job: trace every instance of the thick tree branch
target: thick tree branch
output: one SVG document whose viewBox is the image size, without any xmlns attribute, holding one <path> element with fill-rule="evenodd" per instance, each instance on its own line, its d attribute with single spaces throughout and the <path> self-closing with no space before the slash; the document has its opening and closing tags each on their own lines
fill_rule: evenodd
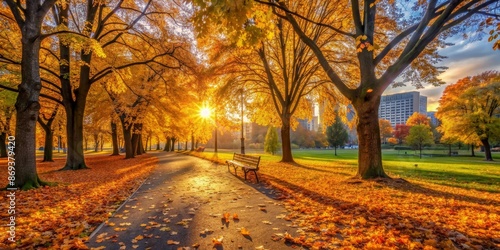
<svg viewBox="0 0 500 250">
<path fill-rule="evenodd" d="M 297 17 L 306 21 L 314 24 L 319 26 L 326 27 L 340 34 L 350 37 L 355 37 L 355 34 L 343 31 L 341 29 L 333 27 L 333 26 L 319 22 L 317 22 L 300 14 L 296 12 L 290 11 L 283 2 L 278 2 L 278 4 L 274 3 L 275 2 L 270 2 L 263 0 L 253 0 L 256 2 L 273 7 L 275 7 L 283 11 L 287 14 L 289 14 Z"/>
<path fill-rule="evenodd" d="M 25 15 L 25 11 L 22 7 L 12 0 L 4 0 L 4 2 L 6 2 L 14 16 L 16 22 L 21 29 L 24 25 L 25 21 L 23 17 Z"/>
</svg>

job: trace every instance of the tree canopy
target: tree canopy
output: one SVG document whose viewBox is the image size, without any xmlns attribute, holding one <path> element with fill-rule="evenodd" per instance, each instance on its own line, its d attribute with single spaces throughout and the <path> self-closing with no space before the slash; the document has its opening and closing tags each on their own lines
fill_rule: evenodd
<svg viewBox="0 0 500 250">
<path fill-rule="evenodd" d="M 440 104 L 436 117 L 441 120 L 441 125 L 438 129 L 443 133 L 443 140 L 457 140 L 465 143 L 480 142 L 484 146 L 486 160 L 492 160 L 490 146 L 490 138 L 497 137 L 500 133 L 500 73 L 495 71 L 488 71 L 475 76 L 462 78 L 454 84 L 447 86 L 439 102 Z"/>
</svg>

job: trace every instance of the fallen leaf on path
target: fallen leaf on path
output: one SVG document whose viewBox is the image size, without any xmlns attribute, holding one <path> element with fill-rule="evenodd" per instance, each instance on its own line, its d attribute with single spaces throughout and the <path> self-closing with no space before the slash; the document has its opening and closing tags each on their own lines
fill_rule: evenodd
<svg viewBox="0 0 500 250">
<path fill-rule="evenodd" d="M 223 214 L 223 219 L 224 219 L 226 223 L 230 223 L 229 222 L 230 213 L 227 212 Z"/>
<path fill-rule="evenodd" d="M 168 245 L 177 245 L 181 243 L 179 241 L 169 240 L 167 242 Z"/>
<path fill-rule="evenodd" d="M 225 237 L 221 236 L 218 238 L 214 238 L 212 239 L 214 246 L 221 245 L 223 244 L 223 238 Z"/>
<path fill-rule="evenodd" d="M 245 236 L 249 236 L 250 234 L 250 233 L 246 228 L 242 227 L 240 231 L 241 234 Z"/>
</svg>

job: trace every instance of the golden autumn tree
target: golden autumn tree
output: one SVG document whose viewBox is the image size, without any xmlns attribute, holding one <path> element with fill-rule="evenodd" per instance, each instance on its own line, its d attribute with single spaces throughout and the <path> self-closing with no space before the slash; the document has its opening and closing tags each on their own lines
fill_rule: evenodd
<svg viewBox="0 0 500 250">
<path fill-rule="evenodd" d="M 379 119 L 380 132 L 381 136 L 381 140 L 384 142 L 386 142 L 388 138 L 392 137 L 393 133 L 393 129 L 391 124 L 389 120 L 383 119 Z"/>
<path fill-rule="evenodd" d="M 325 73 L 340 93 L 352 103 L 358 117 L 357 129 L 359 145 L 357 177 L 364 179 L 388 177 L 383 168 L 379 125 L 378 120 L 378 110 L 382 93 L 391 85 L 400 86 L 404 83 L 394 81 L 400 76 L 408 82 L 417 87 L 422 87 L 424 83 L 438 85 L 443 83 L 437 77 L 443 69 L 435 65 L 443 58 L 436 52 L 442 46 L 447 35 L 472 29 L 483 31 L 484 27 L 476 25 L 488 17 L 496 16 L 500 7 L 497 0 L 483 0 L 412 1 L 374 0 L 328 1 L 329 4 L 324 6 L 329 13 L 348 13 L 348 17 L 342 22 L 338 23 L 320 19 L 309 18 L 305 15 L 304 6 L 313 4 L 318 1 L 274 1 L 268 0 L 236 1 L 194 0 L 200 20 L 231 20 L 223 22 L 229 31 L 239 30 L 251 24 L 251 12 L 255 5 L 266 5 L 273 9 L 273 14 L 289 22 L 302 41 L 313 51 Z M 348 50 L 341 50 L 329 47 L 323 49 L 301 25 L 304 20 L 315 26 L 327 27 L 327 34 L 342 36 L 349 46 Z M 337 70 L 330 58 L 357 58 L 354 67 L 358 70 L 350 74 Z M 409 10 L 410 14 L 403 14 Z"/>
<path fill-rule="evenodd" d="M 419 113 L 420 112 L 414 112 L 408 119 L 406 122 L 406 125 L 411 127 L 413 126 L 420 125 L 424 125 L 430 127 L 430 118 L 427 117 L 427 115 Z"/>
<path fill-rule="evenodd" d="M 490 147 L 490 140 L 493 136 L 499 138 L 500 130 L 500 73 L 495 71 L 488 71 L 475 76 L 462 78 L 452 85 L 449 85 L 445 90 L 439 102 L 439 107 L 436 116 L 441 122 L 439 130 L 444 133 L 443 139 L 451 138 L 455 138 L 465 143 L 468 143 L 480 141 L 484 148 L 485 152 L 485 160 L 489 161 L 493 160 Z"/>
<path fill-rule="evenodd" d="M 159 64 L 168 67 L 179 67 L 177 62 L 173 65 L 165 65 L 164 57 L 175 58 L 176 53 L 181 50 L 167 35 L 171 34 L 163 32 L 162 27 L 169 27 L 176 22 L 170 18 L 178 13 L 171 3 L 149 0 L 143 4 L 135 1 L 125 1 L 113 2 L 88 0 L 82 3 L 78 2 L 56 5 L 56 14 L 59 32 L 59 57 L 62 62 L 60 67 L 63 101 L 65 105 L 67 117 L 68 145 L 68 155 L 65 169 L 78 169 L 86 167 L 83 156 L 82 140 L 83 136 L 83 111 L 85 107 L 87 95 L 92 85 L 119 70 L 142 64 L 155 65 Z M 70 53 L 77 53 L 79 57 L 73 58 Z M 77 80 L 70 78 L 75 74 L 79 75 Z M 72 70 L 71 64 L 76 64 L 76 68 Z M 77 10 L 86 7 L 83 13 Z M 69 13 L 79 13 L 79 15 L 69 15 Z"/>
<path fill-rule="evenodd" d="M 43 0 L 45 1 L 34 0 L 20 1 L 4 0 L 11 12 L 5 11 L 5 5 L 0 6 L 1 10 L 0 15 L 2 25 L 9 25 L 14 29 L 20 31 L 17 42 L 21 44 L 21 82 L 18 86 L 19 93 L 15 104 L 16 110 L 16 122 L 15 137 L 17 146 L 15 150 L 16 156 L 16 168 L 15 181 L 13 186 L 25 189 L 35 188 L 44 184 L 39 178 L 36 171 L 35 139 L 36 135 L 36 119 L 38 115 L 40 107 L 39 98 L 42 83 L 40 77 L 40 64 L 39 57 L 41 42 L 45 35 L 42 32 L 42 28 L 45 27 L 43 21 L 46 15 L 55 3 L 55 0 Z M 4 57 L 7 55 L 0 54 L 0 62 L 10 62 Z"/>
<path fill-rule="evenodd" d="M 270 18 L 267 22 L 260 20 L 261 16 L 271 16 L 271 10 L 257 8 L 252 15 L 255 24 L 254 28 L 250 27 L 247 31 L 247 38 L 241 38 L 235 41 L 236 47 L 232 48 L 234 55 L 233 63 L 240 67 L 234 70 L 237 77 L 227 83 L 232 85 L 234 98 L 238 99 L 243 94 L 244 100 L 252 100 L 248 108 L 253 119 L 264 126 L 272 124 L 280 127 L 282 146 L 282 157 L 281 162 L 294 162 L 291 147 L 291 131 L 298 124 L 296 118 L 309 118 L 312 113 L 312 107 L 316 90 L 326 82 L 326 78 L 320 69 L 320 65 L 311 50 L 304 44 L 293 30 L 292 26 L 278 17 Z M 304 21 L 300 23 L 321 47 L 333 46 L 334 36 L 324 35 L 325 27 L 316 26 Z M 331 13 L 315 10 L 322 9 L 323 3 L 318 3 L 307 6 L 306 14 L 312 18 L 332 19 Z M 263 29 L 267 39 L 252 45 L 255 29 Z M 267 112 L 271 109 L 275 112 Z"/>
</svg>

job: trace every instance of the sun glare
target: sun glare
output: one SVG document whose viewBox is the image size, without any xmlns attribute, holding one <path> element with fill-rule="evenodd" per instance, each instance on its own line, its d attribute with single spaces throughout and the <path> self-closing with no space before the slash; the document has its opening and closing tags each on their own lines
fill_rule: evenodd
<svg viewBox="0 0 500 250">
<path fill-rule="evenodd" d="M 210 108 L 206 107 L 204 107 L 200 109 L 200 116 L 203 118 L 209 118 L 211 116 L 211 112 Z"/>
</svg>

